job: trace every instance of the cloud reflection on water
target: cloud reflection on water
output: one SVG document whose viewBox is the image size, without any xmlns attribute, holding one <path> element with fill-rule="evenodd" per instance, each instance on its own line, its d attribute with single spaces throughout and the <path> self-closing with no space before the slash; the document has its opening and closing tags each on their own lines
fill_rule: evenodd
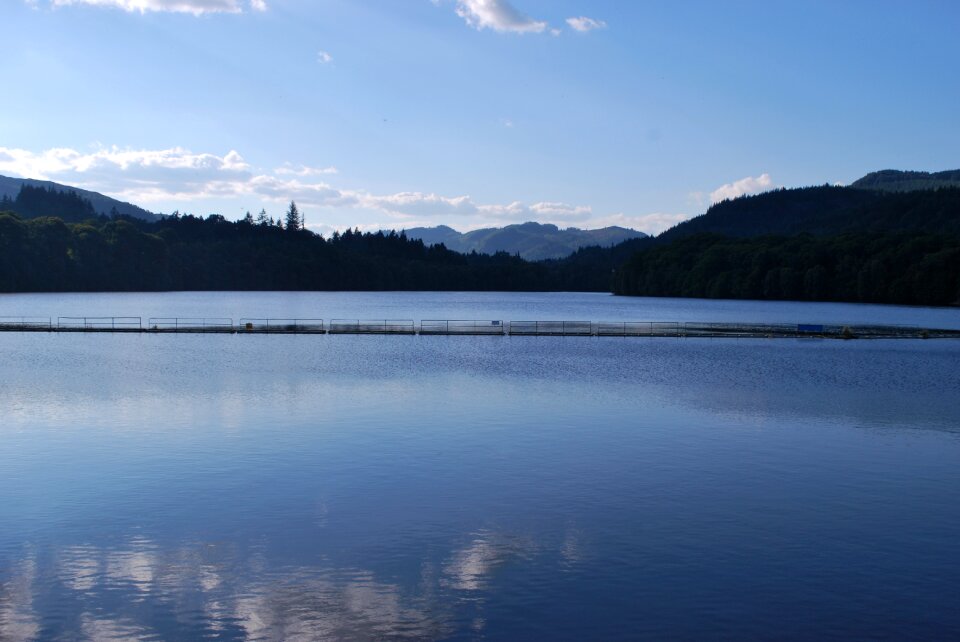
<svg viewBox="0 0 960 642">
<path fill-rule="evenodd" d="M 531 541 L 514 537 L 508 537 L 485 531 L 476 535 L 470 543 L 455 552 L 444 568 L 444 579 L 441 584 L 459 590 L 476 591 L 484 589 L 497 569 L 516 559 L 530 556 L 536 549 L 535 544 Z"/>
<path fill-rule="evenodd" d="M 144 536 L 134 536 L 117 546 L 74 545 L 53 552 L 48 559 L 29 551 L 0 582 L 0 639 L 12 642 L 34 640 L 41 634 L 57 639 L 79 633 L 86 639 L 101 641 L 163 639 L 206 636 L 224 639 L 295 641 L 361 639 L 436 639 L 446 637 L 465 626 L 478 633 L 486 625 L 482 615 L 455 615 L 456 593 L 468 591 L 470 604 L 482 604 L 497 572 L 546 551 L 531 538 L 480 530 L 461 546 L 454 546 L 438 567 L 422 559 L 419 582 L 388 581 L 369 570 L 332 566 L 285 566 L 270 562 L 262 550 L 195 542 L 167 548 Z M 567 563 L 576 544 L 576 532 L 570 531 L 554 553 Z"/>
<path fill-rule="evenodd" d="M 55 637 L 78 633 L 91 640 L 166 639 L 180 635 L 207 635 L 224 639 L 303 641 L 333 639 L 435 639 L 448 636 L 455 630 L 448 600 L 436 588 L 475 591 L 486 588 L 491 575 L 504 564 L 537 549 L 531 542 L 484 531 L 464 547 L 452 552 L 438 579 L 425 561 L 420 584 L 404 587 L 364 569 L 273 565 L 259 551 L 244 553 L 238 548 L 195 543 L 167 549 L 143 536 L 133 537 L 120 547 L 68 546 L 54 553 L 48 574 L 32 553 L 21 560 L 0 584 L 0 640 L 33 640 L 42 631 Z M 166 622 L 168 611 L 177 624 Z M 154 629 L 158 622 L 165 622 L 163 630 Z"/>
<path fill-rule="evenodd" d="M 35 639 L 40 629 L 39 619 L 33 607 L 33 589 L 36 573 L 36 564 L 34 556 L 30 554 L 13 567 L 10 580 L 0 582 L 0 640 L 18 642 Z"/>
</svg>

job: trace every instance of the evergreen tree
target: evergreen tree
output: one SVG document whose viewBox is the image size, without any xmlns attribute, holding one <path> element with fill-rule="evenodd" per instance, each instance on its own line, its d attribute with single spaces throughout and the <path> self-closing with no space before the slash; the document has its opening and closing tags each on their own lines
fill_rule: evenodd
<svg viewBox="0 0 960 642">
<path fill-rule="evenodd" d="M 286 215 L 286 229 L 289 231 L 297 231 L 301 229 L 301 217 L 298 209 L 294 201 L 291 201 Z"/>
<path fill-rule="evenodd" d="M 89 219 L 96 218 L 96 212 L 89 200 L 85 199 L 75 192 L 27 185 L 22 185 L 15 201 L 11 202 L 9 209 L 26 218 L 32 218 L 46 216 L 55 216 L 70 222 L 79 222 Z"/>
</svg>

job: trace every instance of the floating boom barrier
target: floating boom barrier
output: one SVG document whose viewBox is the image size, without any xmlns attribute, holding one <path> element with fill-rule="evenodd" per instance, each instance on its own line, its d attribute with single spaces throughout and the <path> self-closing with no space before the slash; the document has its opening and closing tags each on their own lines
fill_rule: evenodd
<svg viewBox="0 0 960 642">
<path fill-rule="evenodd" d="M 577 321 L 425 320 L 390 320 L 334 319 L 326 322 L 322 319 L 241 318 L 236 324 L 232 318 L 189 318 L 165 317 L 144 319 L 140 317 L 47 317 L 0 317 L 0 332 L 148 333 L 289 334 L 468 335 L 594 337 L 757 338 L 834 338 L 838 339 L 873 338 L 960 338 L 960 329 L 937 329 L 906 325 L 840 325 L 629 321 L 607 322 Z"/>
</svg>

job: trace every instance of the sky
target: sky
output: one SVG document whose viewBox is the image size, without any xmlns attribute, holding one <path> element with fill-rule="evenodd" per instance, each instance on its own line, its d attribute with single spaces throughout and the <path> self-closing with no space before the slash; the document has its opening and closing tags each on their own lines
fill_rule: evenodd
<svg viewBox="0 0 960 642">
<path fill-rule="evenodd" d="M 876 169 L 944 170 L 960 167 L 960 2 L 848 0 L 842 2 L 562 0 L 1 0 L 4 54 L 0 60 L 0 174 L 51 180 L 90 189 L 160 212 L 217 213 L 233 220 L 262 209 L 279 218 L 293 199 L 317 233 L 354 227 L 366 230 L 448 225 L 461 231 L 531 221 L 590 229 L 615 224 L 655 234 L 703 211 L 715 201 L 770 189 L 829 183 L 846 184 Z"/>
</svg>

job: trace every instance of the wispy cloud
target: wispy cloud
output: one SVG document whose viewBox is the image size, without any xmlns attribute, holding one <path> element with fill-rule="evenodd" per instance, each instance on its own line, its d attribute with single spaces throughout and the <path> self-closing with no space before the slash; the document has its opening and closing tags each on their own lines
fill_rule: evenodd
<svg viewBox="0 0 960 642">
<path fill-rule="evenodd" d="M 478 30 L 488 28 L 498 32 L 523 34 L 528 33 L 543 33 L 548 27 L 547 22 L 536 20 L 514 8 L 507 0 L 457 0 L 456 13 L 470 25 Z"/>
<path fill-rule="evenodd" d="M 615 225 L 657 234 L 690 217 L 686 214 L 656 213 L 637 215 L 595 213 L 591 206 L 554 201 L 483 203 L 468 195 L 448 196 L 431 192 L 406 191 L 383 195 L 370 190 L 340 188 L 328 182 L 339 173 L 335 167 L 286 164 L 270 169 L 257 169 L 235 150 L 225 154 L 197 153 L 183 148 L 140 150 L 112 147 L 83 152 L 68 148 L 54 148 L 39 152 L 0 146 L 0 174 L 50 180 L 96 191 L 147 207 L 163 204 L 190 210 L 205 202 L 235 201 L 282 205 L 292 199 L 303 207 L 341 213 L 350 211 L 348 224 L 330 224 L 313 217 L 311 228 L 325 233 L 348 226 L 366 230 L 407 228 L 449 223 L 461 231 L 528 221 L 591 229 Z"/>
<path fill-rule="evenodd" d="M 579 227 L 599 228 L 601 227 L 616 226 L 634 229 L 652 235 L 656 235 L 691 217 L 687 213 L 668 213 L 656 212 L 642 215 L 628 215 L 620 213 L 592 218 L 587 221 L 587 225 L 580 225 Z"/>
<path fill-rule="evenodd" d="M 774 186 L 771 178 L 768 173 L 764 173 L 756 177 L 746 177 L 731 183 L 725 184 L 710 193 L 711 203 L 717 203 L 724 200 L 733 199 L 741 196 L 760 193 L 772 189 Z"/>
<path fill-rule="evenodd" d="M 329 175 L 338 173 L 338 168 L 331 166 L 315 168 L 301 165 L 297 166 L 287 163 L 281 167 L 274 170 L 274 173 L 281 175 L 289 175 L 302 177 L 311 176 Z"/>
<path fill-rule="evenodd" d="M 319 50 L 317 54 L 317 59 L 318 63 L 323 64 L 328 64 L 332 62 L 333 58 L 331 54 L 323 50 Z"/>
<path fill-rule="evenodd" d="M 314 178 L 337 172 L 333 167 L 284 166 L 270 171 L 254 170 L 236 150 L 223 154 L 197 153 L 181 148 L 158 150 L 137 150 L 112 147 L 85 153 L 67 148 L 55 148 L 36 153 L 22 149 L 0 148 L 0 173 L 56 181 L 105 193 L 146 206 L 157 202 L 250 196 L 271 200 L 307 199 L 318 205 L 350 205 L 356 198 Z"/>
<path fill-rule="evenodd" d="M 579 16 L 566 19 L 567 24 L 573 29 L 579 32 L 588 32 L 593 30 L 606 28 L 607 25 L 605 21 L 591 18 L 584 16 Z"/>
<path fill-rule="evenodd" d="M 390 195 L 381 195 L 363 194 L 359 196 L 359 204 L 366 207 L 373 208 L 401 217 L 436 218 L 459 218 L 468 217 L 478 221 L 502 223 L 535 220 L 546 222 L 556 222 L 573 221 L 589 218 L 592 212 L 590 206 L 574 205 L 558 202 L 539 202 L 528 204 L 518 201 L 502 204 L 480 204 L 468 195 L 452 197 L 448 197 L 432 193 L 412 192 L 403 192 Z"/>
<path fill-rule="evenodd" d="M 375 211 L 395 222 L 385 227 L 395 227 L 454 222 L 465 228 L 521 222 L 529 220 L 593 228 L 594 214 L 591 206 L 553 201 L 490 203 L 478 202 L 469 195 L 448 196 L 430 192 L 408 191 L 386 194 L 360 189 L 341 189 L 327 181 L 338 172 L 336 168 L 285 164 L 271 169 L 257 169 L 235 150 L 225 154 L 195 153 L 187 149 L 139 150 L 113 147 L 84 152 L 68 148 L 56 148 L 38 152 L 22 149 L 0 147 L 0 174 L 50 180 L 100 192 L 148 207 L 154 204 L 182 203 L 181 207 L 194 208 L 200 201 L 238 199 L 282 203 L 294 199 L 305 207 Z"/>
<path fill-rule="evenodd" d="M 215 13 L 241 13 L 247 8 L 257 11 L 265 11 L 267 7 L 266 0 L 48 0 L 52 6 L 57 7 L 80 5 L 120 9 L 129 12 L 138 12 L 142 14 L 149 12 L 162 12 L 185 13 L 196 15 Z M 32 4 L 36 4 L 35 0 L 29 0 Z"/>
</svg>

